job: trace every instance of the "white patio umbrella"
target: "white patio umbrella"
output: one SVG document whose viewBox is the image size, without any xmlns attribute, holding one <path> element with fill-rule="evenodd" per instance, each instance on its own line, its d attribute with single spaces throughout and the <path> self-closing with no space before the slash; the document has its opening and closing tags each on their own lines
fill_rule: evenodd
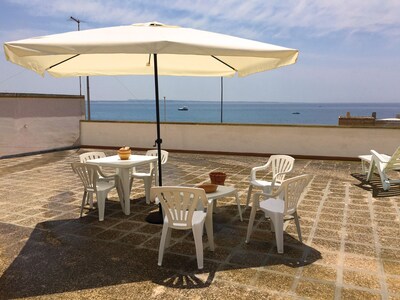
<svg viewBox="0 0 400 300">
<path fill-rule="evenodd" d="M 292 64 L 296 62 L 298 55 L 298 50 L 231 36 L 188 28 L 166 25 L 156 22 L 146 23 L 70 32 L 8 42 L 4 44 L 6 58 L 12 62 L 34 71 L 43 76 L 47 72 L 55 77 L 110 75 L 154 75 L 155 81 L 155 91 L 157 130 L 157 137 L 156 142 L 161 160 L 161 148 L 159 105 L 158 80 L 158 75 L 195 76 L 244 76 Z M 161 161 L 159 161 L 159 183 L 162 184 Z"/>
</svg>

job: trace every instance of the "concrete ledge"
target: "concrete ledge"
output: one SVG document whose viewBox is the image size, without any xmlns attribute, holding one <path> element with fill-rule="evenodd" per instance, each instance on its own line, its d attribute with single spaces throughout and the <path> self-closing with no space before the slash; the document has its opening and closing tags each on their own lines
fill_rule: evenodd
<svg viewBox="0 0 400 300">
<path fill-rule="evenodd" d="M 224 153 L 256 155 L 286 154 L 298 157 L 304 157 L 342 159 L 355 159 L 362 154 L 368 154 L 370 150 L 374 149 L 382 153 L 392 153 L 399 146 L 400 136 L 400 129 L 396 128 L 319 126 L 307 125 L 277 125 L 233 124 L 205 124 L 183 123 L 161 123 L 162 148 L 177 151 L 186 151 L 204 153 Z M 120 147 L 124 145 L 139 149 L 149 149 L 153 147 L 156 136 L 156 127 L 154 122 L 118 122 L 96 121 L 81 121 L 81 145 L 90 145 L 94 147 Z"/>
<path fill-rule="evenodd" d="M 171 149 L 167 149 L 163 147 L 163 149 L 169 152 L 178 153 L 199 154 L 222 155 L 238 156 L 261 157 L 268 157 L 278 153 L 252 153 L 230 152 L 204 151 L 185 150 Z M 357 157 L 338 157 L 316 156 L 292 155 L 294 158 L 301 159 L 329 160 L 352 161 L 358 161 L 361 160 Z M 78 148 L 83 149 L 90 149 L 109 150 L 113 150 L 117 151 L 120 147 L 115 147 L 91 145 L 82 145 Z M 150 148 L 131 148 L 133 152 L 136 151 L 146 151 Z M 156 149 L 155 147 L 151 149 Z"/>
</svg>

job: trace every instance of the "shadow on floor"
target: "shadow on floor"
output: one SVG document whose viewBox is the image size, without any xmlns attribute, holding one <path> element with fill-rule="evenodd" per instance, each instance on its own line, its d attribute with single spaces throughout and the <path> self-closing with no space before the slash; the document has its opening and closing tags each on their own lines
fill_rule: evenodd
<svg viewBox="0 0 400 300">
<path fill-rule="evenodd" d="M 165 254 L 162 268 L 157 265 L 159 239 L 154 238 L 155 247 L 143 247 L 116 241 L 106 241 L 94 238 L 89 233 L 98 231 L 98 222 L 90 222 L 82 218 L 41 222 L 33 229 L 0 222 L 0 243 L 7 246 L 2 248 L 0 271 L 2 275 L 0 279 L 0 298 L 7 298 L 29 297 L 76 291 L 137 282 L 149 281 L 155 284 L 178 289 L 192 289 L 208 287 L 213 281 L 217 271 L 247 269 L 257 267 L 265 267 L 280 264 L 295 268 L 311 264 L 322 257 L 318 251 L 293 239 L 290 235 L 285 235 L 285 256 L 276 254 L 273 238 L 270 244 L 264 240 L 254 238 L 249 245 L 244 244 L 244 236 L 233 241 L 241 241 L 239 245 L 226 246 L 224 242 L 232 241 L 229 236 L 235 233 L 235 227 L 227 227 L 215 233 L 216 251 L 212 252 L 206 248 L 204 253 L 205 259 L 203 271 L 197 270 L 196 257 L 190 239 L 182 243 L 176 243 Z M 78 236 L 83 232 L 81 228 L 85 228 L 86 236 Z"/>
<path fill-rule="evenodd" d="M 350 175 L 361 182 L 359 184 L 355 184 L 355 186 L 359 187 L 367 191 L 371 191 L 372 192 L 372 196 L 378 198 L 383 197 L 387 197 L 400 196 L 400 187 L 397 183 L 397 185 L 392 185 L 390 189 L 386 192 L 383 188 L 379 177 L 375 175 L 373 175 L 371 180 L 369 183 L 366 179 L 366 174 L 354 173 Z"/>
</svg>

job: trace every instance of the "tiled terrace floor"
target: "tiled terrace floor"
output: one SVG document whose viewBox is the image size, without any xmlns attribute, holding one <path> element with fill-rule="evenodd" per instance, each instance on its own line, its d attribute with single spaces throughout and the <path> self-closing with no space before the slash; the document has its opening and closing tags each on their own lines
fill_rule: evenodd
<svg viewBox="0 0 400 300">
<path fill-rule="evenodd" d="M 165 255 L 163 267 L 156 266 L 161 226 L 147 223 L 145 218 L 155 205 L 145 205 L 142 182 L 136 181 L 131 197 L 131 216 L 125 216 L 122 212 L 115 192 L 111 193 L 107 203 L 105 222 L 98 222 L 96 210 L 79 219 L 82 186 L 69 164 L 78 160 L 78 154 L 89 150 L 82 149 L 0 160 L 0 299 L 27 297 L 73 299 L 80 298 L 149 299 L 298 299 L 305 298 L 328 299 L 400 299 L 400 187 L 395 185 L 390 192 L 384 192 L 376 179 L 372 188 L 364 183 L 359 162 L 311 160 L 296 160 L 293 175 L 308 173 L 314 177 L 299 207 L 304 244 L 298 242 L 294 224 L 291 220 L 285 234 L 285 255 L 276 254 L 274 235 L 269 232 L 269 225 L 260 212 L 257 217 L 251 243 L 244 243 L 250 209 L 245 212 L 243 223 L 239 218 L 233 197 L 220 200 L 214 218 L 215 252 L 209 251 L 205 236 L 205 267 L 203 271 L 197 270 L 193 238 L 190 232 L 174 232 L 171 246 Z M 237 186 L 242 204 L 245 203 L 248 176 L 251 167 L 265 163 L 267 158 L 170 153 L 170 158 L 164 169 L 164 185 L 197 184 L 208 180 L 208 173 L 216 169 L 228 173 L 227 184 Z M 115 151 L 106 151 L 109 156 Z"/>
</svg>

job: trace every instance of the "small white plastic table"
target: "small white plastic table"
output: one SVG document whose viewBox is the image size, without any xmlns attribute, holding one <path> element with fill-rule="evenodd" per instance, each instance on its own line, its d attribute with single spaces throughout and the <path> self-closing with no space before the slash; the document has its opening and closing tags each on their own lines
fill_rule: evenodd
<svg viewBox="0 0 400 300">
<path fill-rule="evenodd" d="M 206 193 L 207 198 L 210 204 L 211 202 L 215 208 L 217 199 L 229 196 L 234 196 L 236 199 L 238 209 L 241 222 L 242 221 L 243 221 L 241 209 L 237 190 L 232 186 L 228 186 L 218 185 L 218 187 L 216 191 L 212 193 Z"/>
<path fill-rule="evenodd" d="M 126 216 L 130 214 L 130 178 L 129 171 L 131 168 L 152 163 L 154 163 L 155 167 L 155 174 L 157 174 L 157 156 L 135 155 L 131 155 L 128 160 L 121 160 L 117 154 L 113 156 L 109 156 L 97 159 L 89 160 L 86 162 L 88 163 L 105 167 L 113 167 L 117 169 L 117 172 L 120 176 L 122 184 L 123 192 L 123 202 L 122 209 Z"/>
</svg>

